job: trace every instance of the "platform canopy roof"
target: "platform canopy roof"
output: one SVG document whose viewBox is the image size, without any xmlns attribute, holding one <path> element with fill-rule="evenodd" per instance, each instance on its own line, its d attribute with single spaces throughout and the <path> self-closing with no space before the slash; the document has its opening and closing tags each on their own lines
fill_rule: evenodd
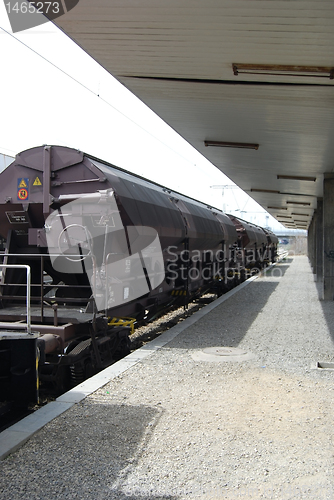
<svg viewBox="0 0 334 500">
<path fill-rule="evenodd" d="M 334 28 L 334 0 L 84 0 L 80 0 L 77 6 L 55 21 L 72 39 L 153 110 L 210 161 L 287 227 L 307 228 L 317 205 L 317 198 L 322 197 L 324 173 L 334 173 Z"/>
</svg>

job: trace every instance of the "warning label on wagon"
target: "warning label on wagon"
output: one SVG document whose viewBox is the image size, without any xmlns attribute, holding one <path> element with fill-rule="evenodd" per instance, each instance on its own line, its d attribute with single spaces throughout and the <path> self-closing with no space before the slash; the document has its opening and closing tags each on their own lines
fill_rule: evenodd
<svg viewBox="0 0 334 500">
<path fill-rule="evenodd" d="M 17 187 L 17 196 L 18 200 L 23 201 L 27 200 L 29 196 L 29 178 L 18 178 Z"/>
</svg>

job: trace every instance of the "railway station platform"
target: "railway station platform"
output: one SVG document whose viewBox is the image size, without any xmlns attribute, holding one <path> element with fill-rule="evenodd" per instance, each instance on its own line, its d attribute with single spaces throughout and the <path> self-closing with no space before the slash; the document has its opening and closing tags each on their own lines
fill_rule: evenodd
<svg viewBox="0 0 334 500">
<path fill-rule="evenodd" d="M 334 303 L 321 300 L 306 256 L 288 257 L 263 275 L 246 282 L 120 361 L 2 433 L 0 439 L 0 499 L 119 499 L 172 500 L 195 499 L 215 500 L 248 499 L 334 499 L 333 457 L 334 453 L 333 401 L 334 387 Z M 30 434 L 35 434 L 21 447 Z"/>
</svg>

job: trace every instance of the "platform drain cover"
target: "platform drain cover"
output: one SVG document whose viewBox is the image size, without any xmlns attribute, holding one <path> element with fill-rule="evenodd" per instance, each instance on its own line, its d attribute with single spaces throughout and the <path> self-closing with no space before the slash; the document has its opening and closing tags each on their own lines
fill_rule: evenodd
<svg viewBox="0 0 334 500">
<path fill-rule="evenodd" d="M 239 348 L 229 347 L 211 347 L 203 350 L 192 353 L 192 358 L 196 361 L 224 362 L 237 362 L 249 360 L 255 356 L 251 353 Z"/>
</svg>

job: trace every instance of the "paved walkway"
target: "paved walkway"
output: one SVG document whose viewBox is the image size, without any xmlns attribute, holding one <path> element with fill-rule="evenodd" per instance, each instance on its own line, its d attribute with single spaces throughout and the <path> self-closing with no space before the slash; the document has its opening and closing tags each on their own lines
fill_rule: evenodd
<svg viewBox="0 0 334 500">
<path fill-rule="evenodd" d="M 0 498 L 7 499 L 138 499 L 155 500 L 212 499 L 333 499 L 334 413 L 333 409 L 334 371 L 316 367 L 318 362 L 334 361 L 334 303 L 318 301 L 317 288 L 306 257 L 295 257 L 282 262 L 266 275 L 200 311 L 199 319 L 195 324 L 193 318 L 170 330 L 141 350 L 137 351 L 102 375 L 108 383 L 84 399 L 85 389 L 78 387 L 58 402 L 70 406 L 75 398 L 82 400 L 43 428 L 19 450 L 0 463 Z M 239 348 L 242 361 L 229 360 L 226 356 L 210 356 L 203 350 L 214 347 L 218 354 L 227 354 L 221 347 Z M 126 371 L 117 366 L 129 367 Z"/>
</svg>

